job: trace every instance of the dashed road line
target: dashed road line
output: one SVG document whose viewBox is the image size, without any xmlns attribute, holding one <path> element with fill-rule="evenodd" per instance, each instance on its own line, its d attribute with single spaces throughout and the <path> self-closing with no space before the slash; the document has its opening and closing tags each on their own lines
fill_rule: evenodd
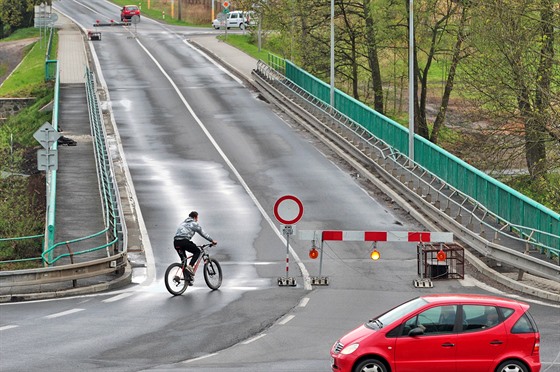
<svg viewBox="0 0 560 372">
<path fill-rule="evenodd" d="M 184 364 L 185 364 L 197 361 L 211 357 L 216 355 L 219 353 L 212 353 L 210 354 L 204 355 L 199 357 L 187 360 L 182 362 Z"/>
<path fill-rule="evenodd" d="M 128 297 L 133 295 L 133 293 L 129 292 L 127 293 L 123 293 L 113 297 L 103 300 L 102 301 L 102 302 L 107 303 L 109 303 L 117 301 Z"/>
<path fill-rule="evenodd" d="M 17 325 L 8 325 L 0 327 L 0 331 L 2 331 L 10 329 L 16 328 L 19 326 Z"/>
<path fill-rule="evenodd" d="M 296 316 L 292 315 L 288 315 L 283 318 L 283 319 L 278 322 L 279 325 L 284 325 L 290 321 Z"/>
<path fill-rule="evenodd" d="M 49 319 L 51 319 L 63 316 L 72 314 L 78 312 L 86 310 L 84 309 L 77 308 L 73 309 L 65 311 L 58 313 L 52 314 L 44 317 L 44 318 Z"/>
<path fill-rule="evenodd" d="M 245 341 L 240 344 L 246 345 L 251 343 L 267 335 L 263 333 L 264 334 L 261 334 Z"/>
</svg>

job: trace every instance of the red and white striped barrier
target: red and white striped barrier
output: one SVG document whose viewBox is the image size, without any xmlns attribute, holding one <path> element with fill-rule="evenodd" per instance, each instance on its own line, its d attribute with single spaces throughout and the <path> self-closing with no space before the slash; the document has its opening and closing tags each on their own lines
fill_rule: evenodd
<svg viewBox="0 0 560 372">
<path fill-rule="evenodd" d="M 428 232 L 422 231 L 418 232 L 396 231 L 355 231 L 333 230 L 299 230 L 299 240 L 326 241 L 364 241 L 387 242 L 397 242 L 428 243 L 434 242 L 443 243 L 449 243 L 453 242 L 453 234 L 448 232 Z"/>
</svg>

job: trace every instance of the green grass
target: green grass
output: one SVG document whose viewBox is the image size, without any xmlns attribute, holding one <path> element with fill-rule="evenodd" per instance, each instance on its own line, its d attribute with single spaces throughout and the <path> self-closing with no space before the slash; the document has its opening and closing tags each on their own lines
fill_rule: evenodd
<svg viewBox="0 0 560 372">
<path fill-rule="evenodd" d="M 235 34 L 228 34 L 226 40 L 224 35 L 217 36 L 219 39 L 237 48 L 256 59 L 260 59 L 264 61 L 268 60 L 269 51 L 261 48 L 261 51 L 258 50 L 258 46 L 254 42 L 255 37 L 252 33 L 247 33 L 243 35 Z"/>
<path fill-rule="evenodd" d="M 46 44 L 45 40 L 39 40 L 30 45 L 29 50 L 26 54 L 21 64 L 3 84 L 0 88 L 0 97 L 30 97 L 41 95 L 48 88 L 49 84 L 45 82 L 45 62 Z M 58 39 L 55 33 L 53 40 L 53 44 L 51 50 L 55 52 L 51 58 L 55 58 L 57 47 Z"/>
<path fill-rule="evenodd" d="M 30 28 L 19 29 L 7 37 L 2 39 L 0 39 L 0 42 L 3 42 L 19 40 L 28 38 L 39 37 L 40 33 L 39 29 L 30 27 Z"/>
</svg>

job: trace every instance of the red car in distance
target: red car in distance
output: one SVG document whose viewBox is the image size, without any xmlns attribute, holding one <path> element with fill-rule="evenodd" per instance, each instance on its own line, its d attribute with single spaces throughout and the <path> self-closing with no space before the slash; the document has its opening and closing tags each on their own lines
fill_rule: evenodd
<svg viewBox="0 0 560 372">
<path fill-rule="evenodd" d="M 130 21 L 132 17 L 136 15 L 136 16 L 140 17 L 140 9 L 135 5 L 126 5 L 121 9 L 121 13 L 120 18 L 122 23 L 123 22 Z"/>
<path fill-rule="evenodd" d="M 332 372 L 539 372 L 541 367 L 540 356 L 540 335 L 536 324 L 529 312 L 529 305 L 523 302 L 499 297 L 461 294 L 442 294 L 421 296 L 404 303 L 367 322 L 336 341 L 331 350 Z"/>
</svg>

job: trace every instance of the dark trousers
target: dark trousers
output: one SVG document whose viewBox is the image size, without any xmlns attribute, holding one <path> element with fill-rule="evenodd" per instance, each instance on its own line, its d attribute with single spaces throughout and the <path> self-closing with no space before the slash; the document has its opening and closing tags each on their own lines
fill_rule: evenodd
<svg viewBox="0 0 560 372">
<path fill-rule="evenodd" d="M 174 239 L 174 246 L 176 250 L 182 261 L 186 258 L 185 250 L 193 254 L 190 260 L 189 265 L 194 266 L 201 253 L 200 249 L 191 241 L 187 239 Z"/>
</svg>

